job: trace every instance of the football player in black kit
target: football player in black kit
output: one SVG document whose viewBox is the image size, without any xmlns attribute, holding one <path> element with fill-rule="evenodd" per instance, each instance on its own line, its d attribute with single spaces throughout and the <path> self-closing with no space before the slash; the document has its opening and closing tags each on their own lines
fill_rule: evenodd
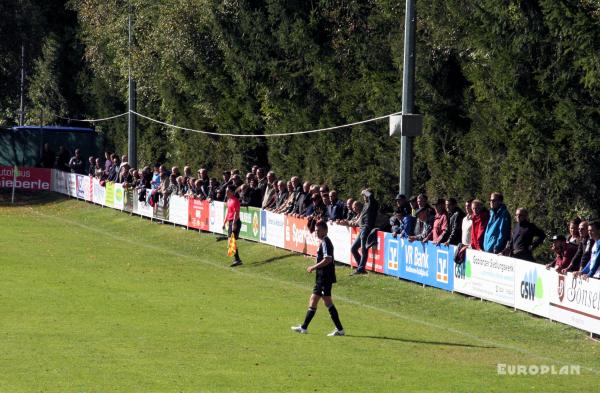
<svg viewBox="0 0 600 393">
<path fill-rule="evenodd" d="M 333 247 L 331 240 L 327 236 L 328 228 L 326 222 L 319 220 L 316 224 L 316 233 L 321 242 L 320 243 L 315 264 L 307 267 L 307 272 L 316 271 L 316 283 L 309 301 L 309 307 L 303 324 L 290 328 L 294 331 L 298 333 L 306 334 L 308 326 L 316 313 L 318 302 L 322 298 L 329 311 L 331 318 L 335 325 L 336 329 L 327 336 L 344 336 L 345 332 L 339 318 L 338 312 L 333 303 L 331 295 L 332 286 L 336 281 Z"/>
</svg>

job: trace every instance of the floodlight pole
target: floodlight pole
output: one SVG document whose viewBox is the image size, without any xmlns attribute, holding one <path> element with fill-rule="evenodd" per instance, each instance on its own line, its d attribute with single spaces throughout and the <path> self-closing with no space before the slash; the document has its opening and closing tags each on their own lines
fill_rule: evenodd
<svg viewBox="0 0 600 393">
<path fill-rule="evenodd" d="M 129 165 L 133 168 L 137 168 L 137 154 L 136 125 L 136 115 L 132 112 L 136 110 L 136 84 L 131 75 L 131 57 L 132 35 L 132 29 L 131 6 L 132 5 L 128 4 L 129 8 L 128 21 L 128 52 L 129 56 L 128 67 L 128 159 Z"/>
<path fill-rule="evenodd" d="M 414 91 L 415 69 L 415 41 L 416 23 L 415 0 L 406 0 L 405 23 L 404 50 L 403 73 L 402 113 L 403 114 L 410 114 L 414 113 Z M 400 156 L 399 192 L 410 198 L 412 191 L 411 177 L 412 155 L 412 141 L 413 137 L 409 136 L 401 135 Z"/>
</svg>

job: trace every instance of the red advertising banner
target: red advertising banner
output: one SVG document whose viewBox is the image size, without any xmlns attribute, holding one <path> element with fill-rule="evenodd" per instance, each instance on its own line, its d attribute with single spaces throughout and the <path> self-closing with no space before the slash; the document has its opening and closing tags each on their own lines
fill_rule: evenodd
<svg viewBox="0 0 600 393">
<path fill-rule="evenodd" d="M 377 231 L 377 244 L 369 249 L 369 254 L 367 262 L 366 270 L 370 271 L 374 271 L 380 273 L 384 273 L 384 238 L 385 233 L 381 231 Z M 354 227 L 353 226 L 351 234 L 351 242 L 353 243 L 358 236 L 360 232 L 360 228 Z M 356 262 L 352 256 L 351 258 L 351 264 L 354 268 L 357 266 Z M 360 254 L 360 247 L 359 252 Z"/>
<path fill-rule="evenodd" d="M 316 255 L 318 250 L 319 240 L 316 235 L 316 233 L 311 234 L 306 225 L 308 219 L 291 217 L 286 215 L 285 218 L 285 231 L 284 248 L 301 253 L 312 255 Z"/>
<path fill-rule="evenodd" d="M 188 225 L 189 227 L 207 231 L 209 230 L 209 203 L 205 200 L 201 200 L 193 198 L 188 198 Z"/>
<path fill-rule="evenodd" d="M 0 188 L 13 188 L 13 182 L 16 189 L 33 190 L 45 190 L 49 191 L 51 188 L 51 169 L 43 168 L 31 168 L 23 167 L 19 168 L 19 173 L 14 182 L 13 167 L 8 167 L 4 166 L 0 168 Z"/>
</svg>

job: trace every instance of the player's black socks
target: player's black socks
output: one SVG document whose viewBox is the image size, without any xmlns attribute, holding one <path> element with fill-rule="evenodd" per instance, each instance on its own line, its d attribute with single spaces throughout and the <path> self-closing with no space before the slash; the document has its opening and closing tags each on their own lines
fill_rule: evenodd
<svg viewBox="0 0 600 393">
<path fill-rule="evenodd" d="M 343 327 L 339 318 L 338 312 L 334 304 L 331 304 L 328 308 L 331 318 L 334 323 L 336 327 L 339 331 L 343 330 Z"/>
<path fill-rule="evenodd" d="M 304 322 L 301 327 L 304 329 L 307 329 L 316 312 L 316 308 L 309 308 L 306 314 L 306 316 Z"/>
</svg>

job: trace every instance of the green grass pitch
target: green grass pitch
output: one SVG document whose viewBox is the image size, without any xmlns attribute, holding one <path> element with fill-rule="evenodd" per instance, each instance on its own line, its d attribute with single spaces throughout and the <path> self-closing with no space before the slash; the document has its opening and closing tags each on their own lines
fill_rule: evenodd
<svg viewBox="0 0 600 393">
<path fill-rule="evenodd" d="M 145 219 L 78 201 L 55 197 L 28 205 L 0 206 L 0 392 L 398 392 L 403 391 L 458 392 L 503 391 L 526 392 L 598 391 L 600 384 L 600 344 L 588 339 L 585 332 L 498 305 L 379 275 L 351 278 L 347 267 L 337 266 L 338 281 L 332 293 L 348 336 L 326 337 L 334 327 L 322 303 L 306 335 L 293 334 L 289 327 L 302 321 L 315 277 L 304 270 L 310 262 L 306 257 L 256 243 L 239 241 L 243 267 L 230 269 L 224 241 L 217 241 L 214 235 L 153 223 Z M 505 376 L 497 374 L 497 363 L 513 365 L 581 365 L 581 375 L 551 375 Z"/>
</svg>

